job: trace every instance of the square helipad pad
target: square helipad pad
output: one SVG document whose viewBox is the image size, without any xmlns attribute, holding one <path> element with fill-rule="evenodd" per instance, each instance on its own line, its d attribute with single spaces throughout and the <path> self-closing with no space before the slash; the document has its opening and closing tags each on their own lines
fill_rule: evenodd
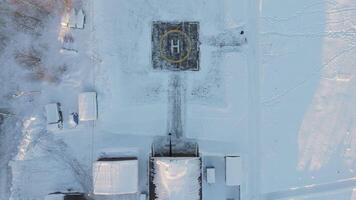
<svg viewBox="0 0 356 200">
<path fill-rule="evenodd" d="M 194 71 L 199 71 L 199 22 L 161 22 L 157 21 L 153 22 L 152 31 L 152 63 L 154 69 L 166 70 L 181 71 L 189 70 Z"/>
</svg>

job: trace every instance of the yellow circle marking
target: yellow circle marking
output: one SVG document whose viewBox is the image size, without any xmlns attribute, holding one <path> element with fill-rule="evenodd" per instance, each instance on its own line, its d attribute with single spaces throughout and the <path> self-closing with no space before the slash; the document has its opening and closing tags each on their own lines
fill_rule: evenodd
<svg viewBox="0 0 356 200">
<path fill-rule="evenodd" d="M 178 63 L 182 62 L 187 59 L 191 52 L 191 41 L 188 35 L 182 31 L 175 29 L 173 30 L 167 31 L 165 34 L 164 33 L 160 39 L 160 51 L 161 57 L 168 61 L 169 62 L 174 63 Z M 174 60 L 169 58 L 162 53 L 163 51 L 163 38 L 167 37 L 169 33 L 179 33 L 183 35 L 187 38 L 188 44 L 187 54 L 182 58 L 178 60 Z"/>
</svg>

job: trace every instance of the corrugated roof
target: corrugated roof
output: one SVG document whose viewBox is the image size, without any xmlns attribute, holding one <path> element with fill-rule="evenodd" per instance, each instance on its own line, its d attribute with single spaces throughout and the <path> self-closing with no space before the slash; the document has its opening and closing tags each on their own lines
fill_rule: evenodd
<svg viewBox="0 0 356 200">
<path fill-rule="evenodd" d="M 102 161 L 94 162 L 93 173 L 93 182 L 94 194 L 105 195 L 126 194 L 130 194 L 138 192 L 138 161 L 136 158 L 135 160 L 131 159 L 131 160 Z"/>
</svg>

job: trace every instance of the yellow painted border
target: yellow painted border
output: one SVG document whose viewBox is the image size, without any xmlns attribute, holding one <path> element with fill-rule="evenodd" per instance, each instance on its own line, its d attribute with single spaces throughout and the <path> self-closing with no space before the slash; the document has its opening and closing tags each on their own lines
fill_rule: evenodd
<svg viewBox="0 0 356 200">
<path fill-rule="evenodd" d="M 164 34 L 162 36 L 160 39 L 160 54 L 162 58 L 171 63 L 180 63 L 186 60 L 189 56 L 191 52 L 191 41 L 188 35 L 182 31 L 175 29 L 168 31 Z M 162 53 L 163 47 L 163 38 L 167 37 L 168 33 L 169 34 L 172 33 L 180 33 L 184 35 L 187 39 L 188 43 L 188 47 L 187 54 L 182 58 L 178 60 L 174 60 L 167 57 Z"/>
</svg>

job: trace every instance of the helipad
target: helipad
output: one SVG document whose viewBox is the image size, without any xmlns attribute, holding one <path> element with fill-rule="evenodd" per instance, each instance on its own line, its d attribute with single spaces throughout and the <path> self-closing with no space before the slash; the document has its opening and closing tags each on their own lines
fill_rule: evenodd
<svg viewBox="0 0 356 200">
<path fill-rule="evenodd" d="M 155 21 L 152 25 L 152 63 L 154 69 L 163 69 L 176 71 L 183 70 L 199 71 L 199 22 L 161 22 Z"/>
</svg>

